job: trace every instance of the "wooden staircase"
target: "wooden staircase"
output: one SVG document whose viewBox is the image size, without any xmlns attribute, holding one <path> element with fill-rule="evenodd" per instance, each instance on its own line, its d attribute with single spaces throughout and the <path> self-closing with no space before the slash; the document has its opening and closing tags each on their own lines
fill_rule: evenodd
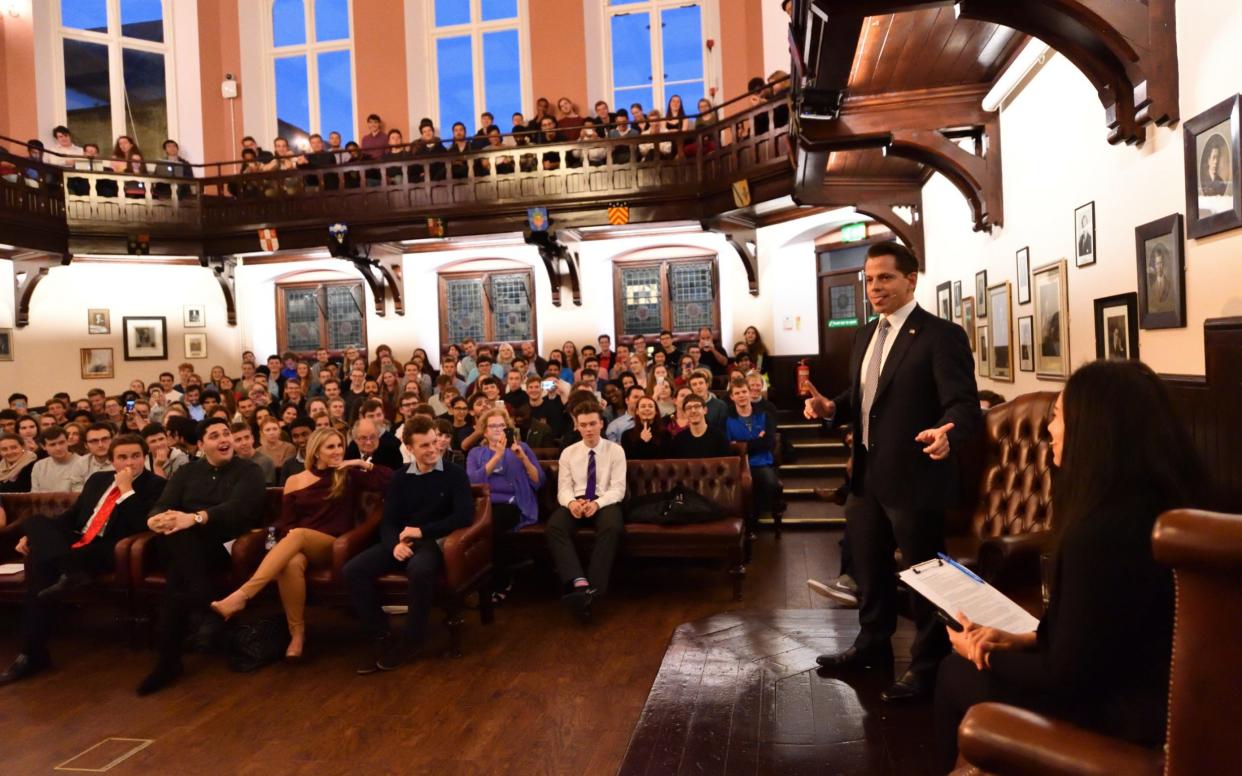
<svg viewBox="0 0 1242 776">
<path fill-rule="evenodd" d="M 830 525 L 844 525 L 843 507 L 820 498 L 814 492 L 815 488 L 834 490 L 845 482 L 848 451 L 842 441 L 842 434 L 819 421 L 807 421 L 798 410 L 779 410 L 778 429 L 784 454 L 779 459 L 779 475 L 784 488 L 784 496 L 787 506 L 782 523 L 789 525 L 811 524 Z"/>
</svg>

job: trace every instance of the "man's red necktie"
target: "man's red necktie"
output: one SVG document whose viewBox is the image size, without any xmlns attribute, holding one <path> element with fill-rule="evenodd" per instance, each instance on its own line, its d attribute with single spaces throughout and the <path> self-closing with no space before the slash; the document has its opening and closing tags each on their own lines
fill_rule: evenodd
<svg viewBox="0 0 1242 776">
<path fill-rule="evenodd" d="M 72 545 L 71 548 L 80 548 L 90 543 L 104 528 L 121 496 L 121 491 L 114 485 L 96 513 L 90 520 L 85 528 L 82 538 Z"/>
</svg>

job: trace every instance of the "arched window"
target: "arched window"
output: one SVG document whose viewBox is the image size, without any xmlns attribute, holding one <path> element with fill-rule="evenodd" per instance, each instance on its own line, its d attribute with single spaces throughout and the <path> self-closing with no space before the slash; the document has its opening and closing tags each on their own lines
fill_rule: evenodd
<svg viewBox="0 0 1242 776">
<path fill-rule="evenodd" d="M 265 33 L 267 45 L 266 77 L 268 81 L 268 104 L 275 107 L 274 115 L 269 117 L 269 136 L 262 144 L 270 143 L 272 137 L 280 135 L 296 146 L 314 132 L 325 136 L 332 131 L 340 132 L 345 142 L 355 136 L 356 128 L 353 69 L 352 12 L 350 0 L 272 0 Z"/>
<path fill-rule="evenodd" d="M 340 352 L 349 347 L 356 347 L 365 352 L 367 347 L 366 331 L 365 298 L 362 283 L 354 280 L 312 280 L 276 283 L 277 335 L 279 353 L 292 352 L 305 356 L 312 355 L 318 348 L 325 348 L 334 353 Z"/>
<path fill-rule="evenodd" d="M 58 46 L 57 67 L 63 72 L 62 89 L 57 91 L 57 122 L 69 126 L 78 145 L 94 141 L 107 156 L 117 135 L 131 135 L 148 158 L 158 158 L 163 141 L 176 133 L 168 106 L 175 104 L 173 92 L 175 81 L 171 54 L 172 30 L 164 0 L 60 0 L 54 4 Z"/>
<path fill-rule="evenodd" d="M 649 337 L 667 329 L 677 336 L 694 335 L 700 327 L 707 326 L 718 336 L 720 327 L 719 284 L 715 255 L 685 255 L 687 251 L 675 249 L 667 251 L 642 251 L 640 256 L 614 261 L 614 290 L 615 330 L 619 341 L 641 334 Z M 666 258 L 654 254 L 668 253 Z"/>
<path fill-rule="evenodd" d="M 492 262 L 486 262 L 486 268 L 472 269 L 468 264 L 456 270 L 439 272 L 441 324 L 441 344 L 459 343 L 468 338 L 480 342 L 516 342 L 536 340 L 536 316 L 534 299 L 533 274 L 529 268 L 515 266 L 500 268 Z"/>
<path fill-rule="evenodd" d="M 639 102 L 648 113 L 654 107 L 664 112 L 669 98 L 675 94 L 680 95 L 686 114 L 692 114 L 699 99 L 706 95 L 706 42 L 705 9 L 703 0 L 601 0 L 607 4 L 605 10 L 607 27 L 605 39 L 608 50 L 607 64 L 613 107 L 625 107 Z"/>
<path fill-rule="evenodd" d="M 448 137 L 452 123 L 460 121 L 471 131 L 477 127 L 479 115 L 485 111 L 493 113 L 497 125 L 507 128 L 512 113 L 523 110 L 523 105 L 529 104 L 527 63 L 529 46 L 527 31 L 527 0 L 427 0 L 433 66 L 429 71 L 430 84 L 436 97 L 438 124 L 441 136 Z"/>
</svg>

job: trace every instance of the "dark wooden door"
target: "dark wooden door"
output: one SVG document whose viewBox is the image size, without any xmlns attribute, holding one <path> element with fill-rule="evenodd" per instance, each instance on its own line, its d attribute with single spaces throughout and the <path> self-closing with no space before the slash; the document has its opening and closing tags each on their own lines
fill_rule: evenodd
<svg viewBox="0 0 1242 776">
<path fill-rule="evenodd" d="M 820 274 L 819 283 L 820 358 L 816 369 L 812 373 L 813 382 L 821 392 L 830 397 L 848 387 L 850 354 L 858 327 L 865 325 L 873 313 L 865 298 L 861 271 L 855 268 Z"/>
</svg>

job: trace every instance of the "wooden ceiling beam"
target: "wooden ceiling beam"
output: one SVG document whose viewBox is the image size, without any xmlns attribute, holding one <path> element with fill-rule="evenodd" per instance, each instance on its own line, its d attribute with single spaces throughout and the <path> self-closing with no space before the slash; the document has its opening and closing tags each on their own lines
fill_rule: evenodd
<svg viewBox="0 0 1242 776">
<path fill-rule="evenodd" d="M 829 208 L 850 207 L 889 227 L 917 257 L 921 268 L 925 267 L 925 244 L 922 214 L 922 187 L 920 183 L 901 179 L 888 180 L 869 178 L 828 177 L 815 191 L 806 191 L 799 200 L 800 204 L 820 206 Z M 907 209 L 911 220 L 907 221 L 899 212 Z"/>
</svg>

